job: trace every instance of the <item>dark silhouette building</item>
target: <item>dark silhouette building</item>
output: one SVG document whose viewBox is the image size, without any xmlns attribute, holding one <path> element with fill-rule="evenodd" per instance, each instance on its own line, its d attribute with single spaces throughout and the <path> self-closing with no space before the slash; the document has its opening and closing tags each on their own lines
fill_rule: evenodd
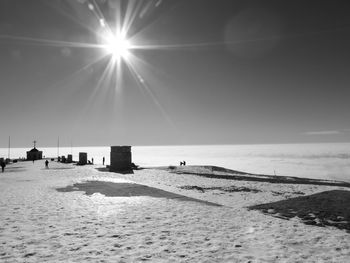
<svg viewBox="0 0 350 263">
<path fill-rule="evenodd" d="M 36 148 L 35 147 L 29 151 L 27 151 L 27 160 L 41 160 L 42 158 L 42 151 L 40 151 Z"/>
<path fill-rule="evenodd" d="M 132 163 L 131 146 L 111 146 L 110 159 L 110 171 L 113 172 L 132 172 Z"/>
<path fill-rule="evenodd" d="M 79 152 L 79 163 L 77 164 L 82 165 L 86 165 L 87 163 L 87 153 L 83 152 Z"/>
</svg>

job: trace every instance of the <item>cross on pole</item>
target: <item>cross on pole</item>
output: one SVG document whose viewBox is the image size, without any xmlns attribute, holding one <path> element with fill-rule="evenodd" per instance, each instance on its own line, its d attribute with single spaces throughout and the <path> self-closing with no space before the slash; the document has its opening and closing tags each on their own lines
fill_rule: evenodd
<svg viewBox="0 0 350 263">
<path fill-rule="evenodd" d="M 35 149 L 36 145 L 37 141 L 35 139 L 33 142 L 34 146 Z"/>
</svg>

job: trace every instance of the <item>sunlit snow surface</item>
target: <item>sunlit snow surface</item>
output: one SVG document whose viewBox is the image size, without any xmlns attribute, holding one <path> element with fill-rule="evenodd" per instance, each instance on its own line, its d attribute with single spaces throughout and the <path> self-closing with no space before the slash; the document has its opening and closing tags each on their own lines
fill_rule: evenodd
<svg viewBox="0 0 350 263">
<path fill-rule="evenodd" d="M 50 169 L 45 169 L 42 161 L 20 163 L 7 167 L 6 172 L 0 175 L 0 262 L 103 262 L 135 262 L 148 260 L 154 262 L 246 262 L 250 260 L 254 262 L 345 262 L 349 261 L 350 245 L 350 234 L 334 228 L 323 228 L 305 225 L 294 219 L 288 221 L 271 217 L 256 211 L 248 211 L 245 206 L 280 200 L 287 197 L 271 195 L 272 189 L 288 193 L 293 198 L 293 193 L 299 191 L 309 194 L 334 189 L 335 187 L 304 185 L 285 185 L 203 178 L 192 175 L 171 174 L 160 170 L 147 170 L 137 171 L 132 175 L 123 175 L 97 171 L 92 167 L 79 167 L 49 162 Z M 88 196 L 80 192 L 61 193 L 54 189 L 87 180 L 99 180 L 117 182 L 135 182 L 190 196 L 196 198 L 225 205 L 221 207 L 206 206 L 195 202 L 185 202 L 162 198 L 138 197 L 106 197 L 100 194 Z M 229 184 L 257 188 L 262 192 L 254 193 L 208 191 L 204 193 L 178 188 L 184 185 L 213 186 L 225 186 Z"/>
</svg>

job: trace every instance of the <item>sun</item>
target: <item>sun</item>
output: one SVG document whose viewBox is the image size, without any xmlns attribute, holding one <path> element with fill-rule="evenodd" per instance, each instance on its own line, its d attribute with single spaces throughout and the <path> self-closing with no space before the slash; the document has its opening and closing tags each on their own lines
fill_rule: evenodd
<svg viewBox="0 0 350 263">
<path fill-rule="evenodd" d="M 131 45 L 127 38 L 122 36 L 114 35 L 109 35 L 106 39 L 105 50 L 110 54 L 111 54 L 114 59 L 119 59 L 124 58 L 122 59 L 127 59 L 130 51 Z"/>
</svg>

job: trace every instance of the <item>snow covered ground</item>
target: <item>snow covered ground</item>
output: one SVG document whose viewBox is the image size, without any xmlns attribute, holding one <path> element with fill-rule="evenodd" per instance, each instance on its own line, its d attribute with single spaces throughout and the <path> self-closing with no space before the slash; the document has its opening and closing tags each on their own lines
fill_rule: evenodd
<svg viewBox="0 0 350 263">
<path fill-rule="evenodd" d="M 330 186 L 287 184 L 273 184 L 265 182 L 241 181 L 206 178 L 194 175 L 175 173 L 157 169 L 140 170 L 130 175 L 125 175 L 98 171 L 92 166 L 81 167 L 50 162 L 50 169 L 45 169 L 43 161 L 23 162 L 5 167 L 7 172 L 0 174 L 0 262 L 7 262 L 211 262 L 350 262 L 350 233 L 333 227 L 319 227 L 302 224 L 299 219 L 284 220 L 245 208 L 252 205 L 272 202 L 289 198 L 337 189 L 349 190 L 345 188 Z M 88 196 L 81 192 L 58 192 L 55 188 L 64 187 L 88 180 L 119 182 L 134 182 L 199 199 L 224 205 L 219 207 L 211 206 L 202 203 L 181 201 L 174 199 L 147 197 L 106 197 L 98 193 Z M 235 189 L 253 189 L 257 191 L 223 191 L 224 188 Z"/>
</svg>

